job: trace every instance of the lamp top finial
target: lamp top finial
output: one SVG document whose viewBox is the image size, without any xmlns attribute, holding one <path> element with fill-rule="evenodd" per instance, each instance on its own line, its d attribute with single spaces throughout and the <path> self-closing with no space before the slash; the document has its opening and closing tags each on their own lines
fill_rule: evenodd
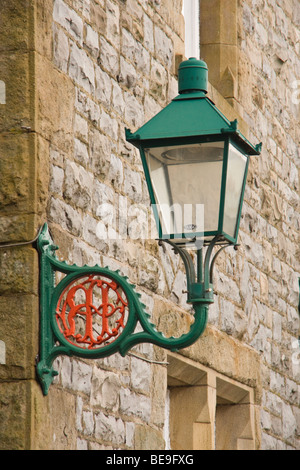
<svg viewBox="0 0 300 470">
<path fill-rule="evenodd" d="M 208 74 L 208 70 L 207 65 L 204 61 L 193 58 L 189 58 L 188 60 L 184 61 L 179 65 L 178 72 L 178 86 L 179 94 L 186 93 L 197 92 L 201 91 L 202 92 L 207 93 Z"/>
</svg>

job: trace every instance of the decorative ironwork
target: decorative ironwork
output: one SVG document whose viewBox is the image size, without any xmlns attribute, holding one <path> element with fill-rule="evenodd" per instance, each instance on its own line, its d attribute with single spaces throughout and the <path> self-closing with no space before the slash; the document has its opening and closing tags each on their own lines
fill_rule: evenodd
<svg viewBox="0 0 300 470">
<path fill-rule="evenodd" d="M 131 347 L 139 342 L 140 338 L 133 334 L 138 322 L 147 323 L 149 316 L 144 310 L 144 306 L 139 300 L 140 294 L 135 292 L 134 286 L 129 283 L 127 277 L 120 275 L 119 271 L 112 271 L 105 267 L 96 266 L 92 267 L 87 266 L 79 267 L 75 265 L 69 265 L 64 261 L 59 261 L 55 253 L 58 248 L 53 242 L 46 223 L 43 228 L 38 238 L 37 243 L 40 259 L 40 350 L 37 360 L 37 374 L 42 386 L 43 392 L 46 396 L 54 377 L 59 373 L 53 367 L 53 361 L 60 355 L 78 356 L 88 358 L 97 358 L 106 357 L 117 352 L 124 356 Z M 59 276 L 61 281 L 56 282 Z"/>
<path fill-rule="evenodd" d="M 187 276 L 187 302 L 193 306 L 194 316 L 189 332 L 177 337 L 165 337 L 151 321 L 150 316 L 145 310 L 145 306 L 140 300 L 141 295 L 135 291 L 135 286 L 129 283 L 127 277 L 120 275 L 119 271 L 112 271 L 107 267 L 93 266 L 95 267 L 70 265 L 63 261 L 59 261 L 55 254 L 58 247 L 54 244 L 46 223 L 36 241 L 40 257 L 40 351 L 37 360 L 37 374 L 44 393 L 46 396 L 54 377 L 59 373 L 53 368 L 53 361 L 60 355 L 76 356 L 91 359 L 106 357 L 116 353 L 125 356 L 132 347 L 141 343 L 150 343 L 174 351 L 190 346 L 201 336 L 207 324 L 208 306 L 213 303 L 212 268 L 215 258 L 211 261 L 212 251 L 219 241 L 217 236 L 207 248 L 204 262 L 202 267 L 202 249 L 197 251 L 197 272 L 195 271 L 191 255 L 184 249 L 168 241 L 183 260 Z"/>
<path fill-rule="evenodd" d="M 96 349 L 115 340 L 122 332 L 124 328 L 125 316 L 128 305 L 125 293 L 117 282 L 111 279 L 91 274 L 72 282 L 72 283 L 65 288 L 60 297 L 56 309 L 56 320 L 61 332 L 69 342 L 75 346 L 91 349 Z"/>
</svg>

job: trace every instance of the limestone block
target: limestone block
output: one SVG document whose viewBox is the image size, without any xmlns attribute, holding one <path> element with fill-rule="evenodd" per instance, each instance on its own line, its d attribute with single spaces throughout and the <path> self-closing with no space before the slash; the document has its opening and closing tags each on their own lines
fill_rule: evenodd
<svg viewBox="0 0 300 470">
<path fill-rule="evenodd" d="M 86 242 L 99 250 L 102 254 L 106 254 L 108 251 L 108 231 L 107 227 L 103 221 L 98 221 L 94 218 L 89 215 L 85 215 L 83 222 L 83 237 Z"/>
<path fill-rule="evenodd" d="M 57 166 L 53 166 L 51 170 L 52 170 L 50 182 L 50 191 L 59 195 L 62 196 L 64 177 L 64 173 L 63 169 Z"/>
<path fill-rule="evenodd" d="M 160 61 L 169 69 L 171 68 L 173 61 L 173 45 L 172 41 L 165 33 L 161 28 L 155 26 L 154 30 L 155 46 L 156 57 Z"/>
<path fill-rule="evenodd" d="M 150 397 L 143 395 L 139 395 L 131 391 L 127 388 L 122 387 L 120 391 L 120 412 L 124 413 L 124 415 L 138 417 L 147 422 L 149 421 L 151 414 L 151 401 Z"/>
<path fill-rule="evenodd" d="M 123 422 L 120 418 L 116 418 L 112 416 L 108 416 L 101 412 L 95 416 L 95 435 L 97 439 L 101 439 L 101 441 L 107 442 L 111 442 L 118 446 L 125 442 L 125 427 Z"/>
<path fill-rule="evenodd" d="M 111 103 L 112 89 L 112 83 L 111 79 L 107 73 L 103 71 L 102 71 L 100 67 L 96 67 L 95 72 L 95 79 L 96 85 L 95 96 L 97 100 L 98 100 L 106 106 L 109 107 Z"/>
<path fill-rule="evenodd" d="M 98 58 L 97 57 L 99 53 L 99 41 L 98 32 L 88 25 L 85 25 L 85 35 L 84 44 L 94 58 Z"/>
<path fill-rule="evenodd" d="M 93 193 L 93 205 L 95 209 L 96 213 L 98 213 L 98 207 L 102 205 L 106 205 L 112 208 L 114 207 L 114 203 L 115 197 L 114 192 L 112 188 L 106 184 L 99 181 L 95 179 L 94 181 L 94 185 L 92 193 Z"/>
<path fill-rule="evenodd" d="M 69 41 L 67 35 L 63 32 L 62 28 L 59 27 L 54 24 L 53 29 L 54 38 L 53 40 L 54 44 L 53 49 L 53 59 L 55 64 L 59 69 L 65 73 L 67 73 L 68 68 L 69 54 Z"/>
<path fill-rule="evenodd" d="M 137 202 L 137 203 L 141 201 L 141 192 L 142 187 L 141 186 L 141 178 L 140 174 L 131 169 L 129 166 L 125 166 L 124 169 L 124 190 L 126 194 L 132 201 Z"/>
<path fill-rule="evenodd" d="M 123 84 L 126 88 L 130 89 L 135 87 L 137 82 L 137 75 L 135 67 L 132 64 L 128 63 L 121 55 L 120 62 L 120 73 L 117 78 L 119 83 Z"/>
<path fill-rule="evenodd" d="M 150 363 L 149 363 L 137 358 L 133 357 L 131 359 L 131 383 L 133 388 L 137 391 L 147 392 L 150 388 L 151 380 L 151 367 Z"/>
<path fill-rule="evenodd" d="M 50 63 L 39 56 L 36 56 L 36 66 L 39 72 L 36 76 L 37 102 L 37 122 L 36 129 L 47 141 L 51 141 L 52 145 L 68 153 L 73 146 L 73 121 L 75 94 L 74 87 L 70 79 L 59 71 L 54 69 Z"/>
<path fill-rule="evenodd" d="M 0 199 L 1 211 L 3 215 L 6 213 L 10 214 L 22 211 L 25 213 L 28 211 L 28 206 L 34 207 L 34 195 L 31 181 L 35 178 L 34 165 L 34 160 L 30 158 L 32 154 L 35 143 L 35 135 L 21 132 L 20 133 L 0 134 L 0 154 L 1 152 L 0 167 L 1 178 L 0 187 Z"/>
<path fill-rule="evenodd" d="M 77 88 L 75 90 L 75 106 L 76 110 L 84 116 L 89 120 L 90 120 L 92 124 L 97 125 L 99 124 L 100 114 L 100 108 L 99 104 L 96 103 L 89 97 L 83 92 Z"/>
<path fill-rule="evenodd" d="M 76 236 L 80 236 L 82 233 L 82 222 L 81 215 L 68 204 L 61 200 L 56 198 L 52 197 L 49 203 L 49 216 L 50 220 L 61 226 L 61 227 L 70 232 Z"/>
<path fill-rule="evenodd" d="M 74 159 L 79 163 L 85 167 L 89 164 L 89 155 L 87 145 L 80 140 L 75 138 L 74 141 Z"/>
<path fill-rule="evenodd" d="M 36 357 L 38 351 L 39 335 L 38 337 L 39 329 L 36 319 L 38 308 L 38 296 L 19 293 L 14 293 L 14 295 L 2 295 L 0 301 L 1 340 L 4 341 L 6 349 L 6 357 L 5 364 L 0 364 L 0 375 L 1 379 L 10 380 L 33 379 L 35 376 L 35 366 L 34 361 L 29 362 L 27 357 Z M 22 264 L 17 266 L 21 275 Z M 22 338 L 22 342 L 18 342 L 16 338 Z M 8 269 L 12 269 L 13 265 L 8 265 Z M 15 292 L 12 287 L 11 292 Z M 39 272 L 36 269 L 35 273 Z M 8 311 L 12 314 L 7 314 Z"/>
<path fill-rule="evenodd" d="M 24 450 L 28 449 L 30 444 L 29 440 L 28 425 L 28 413 L 30 406 L 28 398 L 29 388 L 29 383 L 24 380 L 20 381 L 12 380 L 14 381 L 0 383 L 0 450 Z"/>
<path fill-rule="evenodd" d="M 125 111 L 125 104 L 123 96 L 123 92 L 121 88 L 117 83 L 118 82 L 113 82 L 112 91 L 112 105 L 115 111 L 123 118 Z"/>
<path fill-rule="evenodd" d="M 113 3 L 111 0 L 108 0 L 106 7 L 106 36 L 109 41 L 117 47 L 119 47 L 120 41 L 120 13 L 118 4 Z"/>
<path fill-rule="evenodd" d="M 0 43 L 0 51 L 24 51 L 30 49 L 31 45 L 31 37 L 30 33 L 33 29 L 33 23 L 34 14 L 32 6 L 28 4 L 24 5 L 19 4 L 17 1 L 7 1 L 7 0 L 1 3 L 1 20 Z"/>
<path fill-rule="evenodd" d="M 236 21 L 237 7 L 237 0 L 203 0 L 201 4 L 201 26 L 200 30 L 201 36 L 201 44 L 225 44 L 232 45 L 236 44 L 237 38 L 237 25 Z M 211 14 L 212 10 L 215 14 Z"/>
<path fill-rule="evenodd" d="M 128 92 L 124 92 L 125 114 L 125 118 L 130 127 L 135 129 L 140 127 L 143 124 L 144 120 L 144 112 L 143 107 L 140 103 L 135 96 Z"/>
<path fill-rule="evenodd" d="M 89 207 L 92 197 L 93 176 L 92 173 L 88 172 L 81 166 L 73 162 L 67 162 L 65 173 L 65 188 L 64 195 L 67 200 L 69 199 L 74 204 L 78 207 L 85 209 Z"/>
<path fill-rule="evenodd" d="M 291 439 L 295 436 L 295 431 L 297 427 L 296 418 L 294 414 L 290 405 L 283 402 L 282 405 L 282 430 L 284 437 L 290 441 L 291 443 Z"/>
<path fill-rule="evenodd" d="M 74 132 L 76 137 L 87 142 L 88 140 L 88 131 L 89 133 L 88 126 L 88 122 L 82 117 L 78 114 L 75 115 L 74 124 Z M 79 148 L 80 147 L 80 143 L 77 143 Z M 86 151 L 87 150 L 84 150 L 84 156 Z M 87 160 L 86 159 L 85 157 L 83 161 Z"/>
<path fill-rule="evenodd" d="M 109 171 L 108 178 L 111 182 L 116 188 L 120 188 L 123 182 L 124 177 L 123 172 L 123 164 L 120 158 L 112 154 L 111 159 Z"/>
<path fill-rule="evenodd" d="M 144 44 L 146 48 L 147 49 L 151 52 L 155 51 L 154 50 L 154 32 L 153 23 L 149 17 L 148 15 L 144 14 L 144 19 L 143 17 L 144 25 Z"/>
<path fill-rule="evenodd" d="M 91 169 L 95 175 L 100 176 L 105 178 L 108 173 L 110 165 L 111 146 L 111 142 L 109 138 L 103 134 L 98 130 L 92 127 L 90 130 L 89 139 L 89 144 L 91 160 Z"/>
<path fill-rule="evenodd" d="M 124 27 L 122 30 L 122 52 L 125 57 L 132 63 L 135 64 L 135 60 L 136 50 L 138 46 L 136 41 L 130 32 L 128 32 Z"/>
<path fill-rule="evenodd" d="M 48 407 L 40 418 L 40 428 L 35 430 L 35 438 L 36 440 L 34 448 L 39 449 L 46 449 L 50 447 L 54 450 L 76 450 L 76 445 L 77 437 L 75 421 L 75 415 L 74 411 L 76 407 L 76 397 L 72 394 L 64 390 L 64 392 L 54 387 L 50 387 L 49 394 L 49 400 Z M 45 415 L 47 416 L 51 415 L 51 420 L 49 428 L 45 426 Z M 36 410 L 43 412 L 44 403 L 39 403 L 39 406 L 36 406 Z M 62 419 L 62 416 L 68 416 L 68 419 Z M 47 436 L 50 441 L 47 448 Z M 40 397 L 40 401 L 44 399 L 44 397 Z"/>
<path fill-rule="evenodd" d="M 134 448 L 137 450 L 165 450 L 165 442 L 163 438 L 162 433 L 153 428 L 149 426 L 136 425 L 134 440 L 135 444 Z"/>
<path fill-rule="evenodd" d="M 184 37 L 184 28 L 185 28 L 183 15 L 182 14 L 182 6 L 180 2 L 175 2 L 171 0 L 156 0 L 152 3 L 154 4 L 154 8 L 158 8 L 159 14 L 163 17 L 165 21 L 168 26 L 174 33 L 182 38 Z"/>
<path fill-rule="evenodd" d="M 220 272 L 218 276 L 216 276 L 215 283 L 215 289 L 219 294 L 223 294 L 224 296 L 237 303 L 240 303 L 241 300 L 240 295 L 239 289 L 236 281 L 228 276 Z"/>
<path fill-rule="evenodd" d="M 126 440 L 126 444 L 129 448 L 133 448 L 134 446 L 134 439 L 135 427 L 135 423 L 127 422 L 125 424 Z"/>
<path fill-rule="evenodd" d="M 2 340 L 0 340 L 0 364 L 6 364 L 6 343 Z"/>
<path fill-rule="evenodd" d="M 35 108 L 33 104 L 33 68 L 32 63 L 33 53 L 14 50 L 13 51 L 1 53 L 0 61 L 1 79 L 5 87 L 5 104 L 1 105 L 0 122 L 0 130 L 8 130 L 11 132 L 20 134 L 34 129 L 35 122 L 34 119 L 34 112 Z"/>
<path fill-rule="evenodd" d="M 83 423 L 83 433 L 88 436 L 89 436 L 93 435 L 94 429 L 94 419 L 93 412 L 91 411 L 85 411 L 84 410 L 82 419 Z"/>
<path fill-rule="evenodd" d="M 72 373 L 70 387 L 75 390 L 81 392 L 85 394 L 90 395 L 91 390 L 92 370 L 93 368 L 91 364 L 87 364 L 80 361 L 72 361 Z"/>
<path fill-rule="evenodd" d="M 106 39 L 101 36 L 100 37 L 100 52 L 99 59 L 101 67 L 103 68 L 110 73 L 115 77 L 116 77 L 119 71 L 119 55 L 116 49 L 107 42 Z"/>
<path fill-rule="evenodd" d="M 84 50 L 79 48 L 74 42 L 70 49 L 69 72 L 70 77 L 75 80 L 76 83 L 84 88 L 89 94 L 94 94 L 95 86 L 95 77 L 94 66 L 92 60 L 88 56 Z"/>
<path fill-rule="evenodd" d="M 8 213 L 0 217 L 0 240 L 4 243 L 13 242 L 17 243 L 34 239 L 37 234 L 37 222 L 35 218 L 31 213 L 27 214 L 26 213 L 18 214 Z"/>
<path fill-rule="evenodd" d="M 127 0 L 126 3 L 126 9 L 131 16 L 140 23 L 142 22 L 143 14 L 143 10 L 141 6 L 134 0 Z"/>
<path fill-rule="evenodd" d="M 63 26 L 68 33 L 75 39 L 82 43 L 83 37 L 83 22 L 79 15 L 72 9 L 68 7 L 66 3 L 62 0 L 55 0 L 54 4 L 53 15 L 53 19 L 62 26 Z"/>
<path fill-rule="evenodd" d="M 150 82 L 150 91 L 154 98 L 161 102 L 165 105 L 165 101 L 167 97 L 167 76 L 166 71 L 162 65 L 157 61 L 153 59 L 151 63 Z"/>
<path fill-rule="evenodd" d="M 144 76 L 148 76 L 150 72 L 150 55 L 148 51 L 139 43 L 138 42 L 137 47 L 135 53 L 135 63 L 138 71 L 140 71 L 143 75 Z"/>
<path fill-rule="evenodd" d="M 107 22 L 106 13 L 104 10 L 102 5 L 93 1 L 90 4 L 90 20 L 92 25 L 95 30 L 100 32 L 102 31 L 106 31 L 106 24 Z"/>
<path fill-rule="evenodd" d="M 117 119 L 116 119 L 104 111 L 102 111 L 100 116 L 99 125 L 101 131 L 105 134 L 112 138 L 112 139 L 116 141 L 118 140 L 119 126 Z"/>
<path fill-rule="evenodd" d="M 120 389 L 122 385 L 119 376 L 113 372 L 104 371 L 95 366 L 93 369 L 92 383 L 91 400 L 92 405 L 100 406 L 108 411 L 117 412 L 119 408 L 119 397 Z"/>
<path fill-rule="evenodd" d="M 235 336 L 236 334 L 236 329 L 237 327 L 235 319 L 235 308 L 233 304 L 221 298 L 220 301 L 220 308 L 221 312 L 224 312 L 221 322 L 221 329 L 231 336 Z"/>
<path fill-rule="evenodd" d="M 152 97 L 147 94 L 145 94 L 145 102 L 144 100 L 145 108 L 145 120 L 146 122 L 156 115 L 161 109 L 161 108 L 158 104 Z"/>
<path fill-rule="evenodd" d="M 35 21 L 34 35 L 35 39 L 35 45 L 36 51 L 44 57 L 46 57 L 50 60 L 52 60 L 53 54 L 53 32 L 56 25 L 53 24 L 53 0 L 37 0 L 34 5 Z M 33 32 L 33 28 L 31 28 L 31 32 Z"/>
</svg>

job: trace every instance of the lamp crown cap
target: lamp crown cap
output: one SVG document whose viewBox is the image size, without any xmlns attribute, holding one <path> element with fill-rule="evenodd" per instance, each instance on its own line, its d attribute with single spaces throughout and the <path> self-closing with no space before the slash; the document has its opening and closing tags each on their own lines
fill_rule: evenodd
<svg viewBox="0 0 300 470">
<path fill-rule="evenodd" d="M 204 61 L 193 58 L 189 58 L 188 60 L 184 61 L 179 65 L 178 72 L 178 88 L 179 94 L 184 93 L 198 92 L 202 92 L 207 93 L 208 83 L 208 70 L 207 65 Z"/>
</svg>

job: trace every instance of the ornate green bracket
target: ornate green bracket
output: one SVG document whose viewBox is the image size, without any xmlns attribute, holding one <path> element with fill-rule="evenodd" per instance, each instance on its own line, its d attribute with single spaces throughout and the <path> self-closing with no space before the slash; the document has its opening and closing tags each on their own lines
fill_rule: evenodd
<svg viewBox="0 0 300 470">
<path fill-rule="evenodd" d="M 119 271 L 112 271 L 108 268 L 70 265 L 64 262 L 59 261 L 55 253 L 58 248 L 53 242 L 46 223 L 38 238 L 37 243 L 40 259 L 40 352 L 37 364 L 37 374 L 45 396 L 54 378 L 58 373 L 53 367 L 53 361 L 60 355 L 74 356 L 93 359 L 106 357 L 118 352 L 124 357 L 132 347 L 140 343 L 148 342 L 173 351 L 184 348 L 194 343 L 204 331 L 207 321 L 208 305 L 213 302 L 213 294 L 209 261 L 213 247 L 217 240 L 208 247 L 204 267 L 204 277 L 200 263 L 203 250 L 198 250 L 197 280 L 191 257 L 186 251 L 174 245 L 174 250 L 181 255 L 186 268 L 188 284 L 188 302 L 194 305 L 195 319 L 189 332 L 177 338 L 164 336 L 150 321 L 150 315 L 146 313 L 145 306 L 140 300 L 140 294 L 135 291 L 135 286 L 130 284 L 127 277 L 120 275 Z"/>
</svg>

